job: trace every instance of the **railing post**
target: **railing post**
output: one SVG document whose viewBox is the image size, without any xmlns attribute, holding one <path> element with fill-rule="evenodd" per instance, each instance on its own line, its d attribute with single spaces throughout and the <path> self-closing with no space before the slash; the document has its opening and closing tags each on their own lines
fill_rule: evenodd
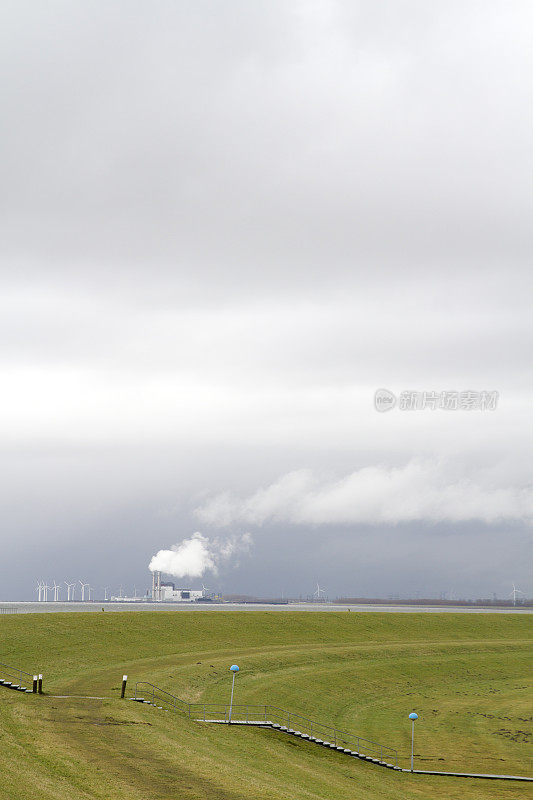
<svg viewBox="0 0 533 800">
<path fill-rule="evenodd" d="M 203 717 L 205 723 L 206 717 L 206 708 L 204 703 L 203 708 Z"/>
<path fill-rule="evenodd" d="M 35 675 L 33 677 L 33 693 L 37 693 L 38 677 L 39 676 Z"/>
<path fill-rule="evenodd" d="M 267 706 L 265 705 L 264 718 L 266 723 L 267 719 Z"/>
<path fill-rule="evenodd" d="M 152 704 L 155 705 L 155 688 L 156 687 L 152 686 Z"/>
<path fill-rule="evenodd" d="M 334 729 L 334 743 L 336 747 L 337 745 L 337 738 L 336 729 Z"/>
<path fill-rule="evenodd" d="M 188 707 L 188 715 L 190 719 L 191 716 L 191 705 L 189 702 Z"/>
<path fill-rule="evenodd" d="M 383 761 L 383 747 L 381 744 L 380 748 L 381 746 L 381 761 Z"/>
</svg>

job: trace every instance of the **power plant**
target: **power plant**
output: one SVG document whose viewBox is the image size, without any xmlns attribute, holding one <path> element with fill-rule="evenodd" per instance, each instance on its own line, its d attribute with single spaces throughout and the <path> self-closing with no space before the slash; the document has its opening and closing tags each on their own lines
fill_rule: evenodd
<svg viewBox="0 0 533 800">
<path fill-rule="evenodd" d="M 204 590 L 199 590 L 187 588 L 176 588 L 174 583 L 161 581 L 161 571 L 154 571 L 152 574 L 152 601 L 157 602 L 185 602 L 206 601 L 210 599 L 206 595 Z"/>
</svg>

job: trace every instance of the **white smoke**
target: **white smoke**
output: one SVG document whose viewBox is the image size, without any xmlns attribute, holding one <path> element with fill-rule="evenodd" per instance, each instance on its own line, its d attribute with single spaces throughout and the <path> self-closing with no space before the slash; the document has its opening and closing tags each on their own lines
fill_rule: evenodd
<svg viewBox="0 0 533 800">
<path fill-rule="evenodd" d="M 221 564 L 235 558 L 239 554 L 248 552 L 253 540 L 249 533 L 222 538 L 210 539 L 199 532 L 195 532 L 189 539 L 185 539 L 168 549 L 159 550 L 152 558 L 149 565 L 150 571 L 158 571 L 179 578 L 185 577 L 196 578 L 203 576 L 207 571 L 216 574 Z"/>
<path fill-rule="evenodd" d="M 429 461 L 412 461 L 401 468 L 374 466 L 360 469 L 340 479 L 332 480 L 321 479 L 308 469 L 286 474 L 269 486 L 259 489 L 246 498 L 240 498 L 227 493 L 216 495 L 194 511 L 197 517 L 208 524 L 222 526 L 237 523 L 260 525 L 268 521 L 298 524 L 371 524 L 423 521 L 431 522 L 479 520 L 489 524 L 504 519 L 531 522 L 533 518 L 533 488 L 529 486 L 496 486 L 489 481 L 483 481 L 479 475 L 474 478 L 450 474 L 443 464 Z"/>
</svg>

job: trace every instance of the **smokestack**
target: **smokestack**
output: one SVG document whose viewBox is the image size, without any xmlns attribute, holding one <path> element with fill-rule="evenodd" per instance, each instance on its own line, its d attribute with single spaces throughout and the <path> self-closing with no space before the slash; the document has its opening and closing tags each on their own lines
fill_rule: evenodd
<svg viewBox="0 0 533 800">
<path fill-rule="evenodd" d="M 152 601 L 162 601 L 161 578 L 161 572 L 155 569 L 152 573 Z"/>
</svg>

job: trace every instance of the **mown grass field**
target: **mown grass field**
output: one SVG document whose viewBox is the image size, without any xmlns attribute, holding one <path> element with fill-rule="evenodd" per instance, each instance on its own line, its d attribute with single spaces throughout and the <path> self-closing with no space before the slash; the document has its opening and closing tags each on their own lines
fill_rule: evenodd
<svg viewBox="0 0 533 800">
<path fill-rule="evenodd" d="M 532 775 L 533 617 L 516 615 L 332 613 L 281 610 L 165 607 L 141 612 L 14 615 L 0 617 L 0 661 L 45 673 L 45 696 L 22 695 L 0 687 L 0 798 L 12 800 L 90 800 L 267 800 L 328 799 L 386 800 L 475 799 L 514 800 L 533 796 L 531 785 L 395 773 L 268 730 L 206 725 L 119 698 L 122 673 L 128 673 L 130 690 L 135 681 L 148 680 L 190 701 L 227 702 L 230 688 L 229 664 L 240 664 L 235 702 L 266 703 L 291 709 L 398 748 L 402 766 L 407 766 L 410 752 L 409 711 L 417 710 L 416 763 L 418 768 Z M 58 699 L 51 695 L 93 695 L 104 700 Z"/>
</svg>

